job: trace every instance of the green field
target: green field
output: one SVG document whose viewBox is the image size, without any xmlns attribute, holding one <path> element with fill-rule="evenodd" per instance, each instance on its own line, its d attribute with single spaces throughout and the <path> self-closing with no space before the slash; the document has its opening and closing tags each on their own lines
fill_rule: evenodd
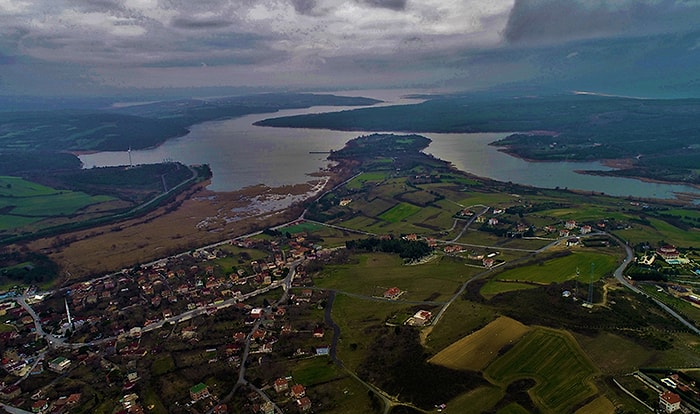
<svg viewBox="0 0 700 414">
<path fill-rule="evenodd" d="M 491 364 L 485 372 L 486 377 L 495 384 L 505 387 L 513 381 L 529 378 L 534 379 L 537 383 L 529 392 L 534 402 L 545 412 L 557 413 L 570 411 L 574 406 L 597 392 L 595 385 L 591 381 L 593 376 L 598 372 L 570 335 L 563 332 L 545 328 L 537 328 L 528 334 L 510 350 Z"/>
<path fill-rule="evenodd" d="M 604 397 L 599 397 L 577 410 L 575 414 L 605 414 L 610 413 L 615 411 L 615 407 L 610 400 Z"/>
<path fill-rule="evenodd" d="M 504 281 L 524 281 L 544 284 L 559 283 L 576 278 L 577 272 L 579 281 L 586 282 L 590 281 L 591 277 L 596 281 L 602 278 L 611 276 L 617 265 L 618 258 L 613 255 L 589 251 L 574 251 L 568 256 L 547 260 L 534 264 L 510 269 L 498 274 L 494 279 Z M 594 265 L 592 276 L 591 274 L 592 264 Z"/>
<path fill-rule="evenodd" d="M 458 299 L 451 304 L 440 320 L 438 324 L 434 325 L 427 336 L 424 345 L 431 352 L 436 353 L 468 334 L 486 325 L 493 320 L 496 316 L 495 312 L 490 308 L 482 304 L 465 300 Z"/>
<path fill-rule="evenodd" d="M 329 357 L 316 357 L 314 358 L 297 361 L 293 366 L 291 375 L 292 375 L 294 382 L 302 384 L 307 387 L 322 383 L 327 382 L 337 377 L 341 374 L 334 363 L 329 363 Z"/>
<path fill-rule="evenodd" d="M 335 299 L 332 310 L 332 317 L 341 329 L 341 337 L 338 343 L 338 356 L 346 367 L 353 369 L 366 358 L 367 353 L 372 352 L 371 347 L 377 334 L 384 326 L 385 321 L 396 314 L 406 313 L 408 310 L 405 304 L 367 300 L 340 294 Z"/>
<path fill-rule="evenodd" d="M 350 204 L 350 207 L 354 210 L 360 211 L 366 216 L 374 218 L 378 216 L 382 213 L 390 209 L 395 206 L 395 200 L 386 200 L 382 198 L 376 198 L 371 201 L 358 201 Z"/>
<path fill-rule="evenodd" d="M 430 363 L 458 370 L 481 371 L 494 359 L 498 356 L 497 351 L 508 345 L 515 343 L 529 331 L 528 327 L 513 319 L 505 317 L 499 317 L 481 329 L 460 339 L 438 353 L 427 361 Z"/>
<path fill-rule="evenodd" d="M 676 246 L 698 246 L 700 238 L 697 230 L 684 230 L 674 226 L 662 220 L 653 218 L 648 218 L 650 224 L 649 226 L 636 223 L 626 229 L 614 231 L 614 234 L 620 237 L 632 245 L 643 242 L 649 242 L 654 245 L 660 244 L 661 241 L 672 244 Z"/>
<path fill-rule="evenodd" d="M 515 282 L 507 282 L 493 279 L 488 282 L 481 288 L 480 293 L 484 298 L 489 299 L 496 295 L 501 293 L 513 291 L 517 291 L 537 288 L 538 286 L 534 284 L 530 284 Z"/>
<path fill-rule="evenodd" d="M 326 228 L 323 226 L 315 223 L 307 222 L 292 225 L 279 229 L 282 232 L 287 232 L 293 235 L 299 233 L 305 232 L 309 233 Z"/>
<path fill-rule="evenodd" d="M 448 414 L 457 413 L 464 413 L 475 412 L 473 413 L 489 412 L 504 395 L 503 391 L 497 387 L 487 386 L 489 387 L 481 387 L 464 394 L 448 402 L 443 412 Z"/>
<path fill-rule="evenodd" d="M 517 198 L 509 194 L 495 193 L 488 193 L 470 192 L 462 195 L 466 197 L 456 201 L 466 207 L 483 205 L 492 207 L 497 206 L 510 206 Z"/>
<path fill-rule="evenodd" d="M 422 209 L 419 207 L 411 204 L 405 203 L 401 203 L 379 215 L 379 219 L 380 218 L 391 223 L 396 223 L 406 219 L 414 214 L 418 213 Z"/>
<path fill-rule="evenodd" d="M 387 174 L 384 172 L 365 172 L 356 177 L 346 184 L 346 187 L 350 189 L 359 189 L 368 182 L 380 182 L 386 178 Z"/>
<path fill-rule="evenodd" d="M 151 367 L 151 371 L 154 376 L 158 376 L 166 374 L 175 370 L 176 366 L 174 361 L 171 355 L 167 355 L 154 361 Z"/>
<path fill-rule="evenodd" d="M 8 230 L 21 227 L 27 226 L 31 224 L 41 220 L 41 217 L 20 217 L 9 215 L 0 215 L 0 231 L 4 230 Z"/>
<path fill-rule="evenodd" d="M 694 306 L 689 302 L 665 292 L 658 292 L 654 284 L 639 284 L 640 288 L 650 296 L 655 298 L 664 303 L 678 312 L 684 315 L 692 321 L 700 321 L 700 308 Z"/>
<path fill-rule="evenodd" d="M 16 177 L 8 176 L 0 176 L 0 197 L 8 197 L 19 198 L 50 195 L 59 193 L 59 190 L 54 189 Z"/>
<path fill-rule="evenodd" d="M 696 210 L 684 209 L 671 209 L 663 212 L 667 214 L 673 215 L 679 217 L 688 217 L 696 219 L 700 219 L 700 211 Z"/>
<path fill-rule="evenodd" d="M 35 196 L 28 198 L 5 200 L 0 200 L 3 205 L 15 205 L 9 213 L 19 216 L 44 217 L 75 214 L 79 209 L 94 204 L 111 201 L 114 198 L 106 196 L 91 196 L 81 192 L 61 191 L 62 192 L 41 196 Z M 18 203 L 14 204 L 15 200 Z"/>
<path fill-rule="evenodd" d="M 15 177 L 1 176 L 0 181 L 0 213 L 0 230 L 8 230 L 16 228 L 25 227 L 38 222 L 55 217 L 68 216 L 76 214 L 81 210 L 89 206 L 114 201 L 114 197 L 104 196 L 93 196 L 80 192 L 55 189 Z"/>
<path fill-rule="evenodd" d="M 357 255 L 358 263 L 345 265 L 328 265 L 314 280 L 314 284 L 318 287 L 367 296 L 381 296 L 384 290 L 395 286 L 406 292 L 400 300 L 421 301 L 428 299 L 435 301 L 446 301 L 452 296 L 457 288 L 472 275 L 481 270 L 466 266 L 460 261 L 444 257 L 440 257 L 422 265 L 404 265 L 402 259 L 395 255 L 376 253 Z"/>
</svg>

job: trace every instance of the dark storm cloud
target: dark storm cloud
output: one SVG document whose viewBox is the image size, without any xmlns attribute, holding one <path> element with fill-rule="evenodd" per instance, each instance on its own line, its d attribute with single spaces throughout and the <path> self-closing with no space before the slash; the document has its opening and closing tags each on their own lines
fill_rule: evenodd
<svg viewBox="0 0 700 414">
<path fill-rule="evenodd" d="M 111 11 L 124 9 L 122 5 L 119 1 L 113 0 L 74 0 L 70 3 L 75 7 L 85 11 Z"/>
<path fill-rule="evenodd" d="M 503 35 L 507 42 L 515 44 L 520 43 L 557 42 L 575 39 L 593 38 L 607 36 L 631 36 L 692 30 L 700 19 L 700 2 L 665 0 L 656 1 L 622 0 L 614 2 L 599 0 L 580 0 L 572 1 L 550 0 L 515 0 Z"/>
<path fill-rule="evenodd" d="M 300 14 L 306 15 L 310 15 L 314 12 L 316 5 L 316 0 L 292 0 L 292 4 L 296 12 Z"/>
<path fill-rule="evenodd" d="M 396 11 L 400 11 L 405 9 L 407 4 L 407 0 L 359 0 L 360 3 L 374 7 L 390 9 Z"/>
<path fill-rule="evenodd" d="M 219 19 L 203 19 L 181 18 L 173 19 L 172 26 L 178 28 L 194 30 L 203 30 L 225 28 L 231 25 L 231 22 Z"/>
<path fill-rule="evenodd" d="M 410 2 L 406 0 L 49 0 L 0 0 L 0 47 L 5 76 L 11 76 L 16 90 L 40 89 L 32 77 L 42 77 L 56 81 L 58 89 L 70 90 L 74 81 L 119 87 L 150 87 L 231 85 L 345 85 L 367 81 L 362 68 L 372 73 L 377 81 L 408 82 L 411 76 L 440 76 L 431 66 L 440 61 L 439 52 L 452 56 L 454 50 L 497 46 L 513 0 L 424 0 Z M 59 64 L 75 68 L 80 77 L 56 77 L 53 68 Z M 16 65 L 7 65 L 10 56 L 15 56 Z M 361 68 L 351 62 L 362 62 Z M 10 74 L 9 67 L 18 68 Z"/>
</svg>

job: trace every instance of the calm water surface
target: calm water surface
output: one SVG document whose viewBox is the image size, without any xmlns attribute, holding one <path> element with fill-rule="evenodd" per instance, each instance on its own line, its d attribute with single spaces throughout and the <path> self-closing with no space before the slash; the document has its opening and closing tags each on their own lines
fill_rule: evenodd
<svg viewBox="0 0 700 414">
<path fill-rule="evenodd" d="M 612 169 L 597 162 L 528 162 L 501 152 L 495 147 L 487 144 L 509 135 L 509 133 L 447 134 L 430 134 L 423 134 L 432 139 L 432 143 L 424 152 L 429 153 L 438 158 L 450 161 L 459 169 L 480 176 L 492 178 L 500 181 L 511 182 L 545 188 L 565 188 L 601 192 L 610 195 L 650 198 L 673 199 L 677 193 L 691 193 L 700 199 L 700 190 L 690 186 L 644 182 L 635 179 L 589 175 L 577 173 L 576 171 L 591 170 L 606 171 Z"/>
<path fill-rule="evenodd" d="M 305 109 L 280 111 L 273 114 L 257 114 L 229 120 L 205 122 L 191 127 L 191 132 L 186 136 L 170 140 L 155 149 L 132 151 L 133 164 L 157 163 L 167 159 L 187 164 L 209 164 L 213 172 L 212 184 L 208 188 L 214 191 L 231 191 L 258 184 L 265 184 L 272 187 L 308 182 L 313 179 L 309 174 L 327 166 L 326 154 L 310 154 L 309 152 L 339 149 L 349 140 L 367 132 L 258 127 L 252 125 L 255 121 L 272 117 L 352 109 L 340 107 L 316 107 Z M 577 174 L 576 170 L 609 170 L 598 162 L 584 162 L 532 163 L 504 154 L 488 144 L 509 134 L 504 133 L 451 134 L 421 133 L 434 140 L 425 152 L 452 163 L 461 170 L 493 179 L 546 188 L 565 188 L 601 192 L 611 195 L 672 199 L 679 192 L 696 194 L 700 199 L 700 190 L 689 186 L 649 183 L 631 179 Z M 129 165 L 129 155 L 125 152 L 102 152 L 80 156 L 85 168 L 100 166 Z M 357 96 L 368 96 L 387 101 L 383 105 L 414 103 L 419 101 L 399 98 L 412 91 L 357 91 L 350 93 L 336 93 Z"/>
</svg>

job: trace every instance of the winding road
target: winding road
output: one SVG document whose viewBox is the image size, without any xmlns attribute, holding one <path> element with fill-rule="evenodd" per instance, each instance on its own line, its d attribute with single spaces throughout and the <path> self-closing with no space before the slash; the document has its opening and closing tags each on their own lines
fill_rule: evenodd
<svg viewBox="0 0 700 414">
<path fill-rule="evenodd" d="M 700 329 L 680 315 L 664 303 L 646 293 L 637 287 L 623 275 L 625 269 L 634 260 L 634 253 L 631 247 L 625 242 L 613 235 L 607 234 L 612 238 L 616 240 L 620 245 L 624 246 L 626 253 L 626 257 L 621 265 L 614 271 L 614 277 L 622 284 L 634 292 L 642 295 L 652 300 L 664 311 L 676 319 L 695 334 L 700 336 Z"/>
</svg>

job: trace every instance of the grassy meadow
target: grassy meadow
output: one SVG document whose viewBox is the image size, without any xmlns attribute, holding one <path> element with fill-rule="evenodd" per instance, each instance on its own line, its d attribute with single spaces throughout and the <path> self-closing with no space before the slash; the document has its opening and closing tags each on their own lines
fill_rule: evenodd
<svg viewBox="0 0 700 414">
<path fill-rule="evenodd" d="M 2 176 L 0 180 L 0 231 L 20 228 L 41 227 L 40 222 L 62 217 L 79 215 L 80 211 L 90 206 L 102 205 L 106 206 L 115 199 L 109 196 L 92 196 L 85 193 L 66 190 L 61 190 L 45 186 L 16 177 Z"/>
<path fill-rule="evenodd" d="M 618 256 L 597 251 L 581 250 L 575 250 L 566 256 L 542 261 L 537 263 L 506 270 L 493 277 L 482 289 L 481 293 L 486 297 L 491 297 L 497 294 L 509 291 L 534 288 L 535 287 L 552 283 L 561 283 L 565 281 L 577 279 L 582 284 L 588 283 L 593 276 L 593 281 L 597 281 L 603 278 L 610 277 L 617 266 L 618 262 Z M 594 264 L 593 274 L 591 277 L 591 264 Z"/>
<path fill-rule="evenodd" d="M 406 301 L 448 301 L 454 293 L 468 278 L 477 273 L 480 269 L 465 266 L 461 261 L 447 257 L 439 256 L 427 263 L 416 265 L 405 265 L 398 256 L 380 253 L 357 254 L 357 263 L 327 266 L 314 280 L 316 286 L 366 296 L 381 296 L 385 289 L 396 286 L 405 292 L 399 300 Z"/>
</svg>

